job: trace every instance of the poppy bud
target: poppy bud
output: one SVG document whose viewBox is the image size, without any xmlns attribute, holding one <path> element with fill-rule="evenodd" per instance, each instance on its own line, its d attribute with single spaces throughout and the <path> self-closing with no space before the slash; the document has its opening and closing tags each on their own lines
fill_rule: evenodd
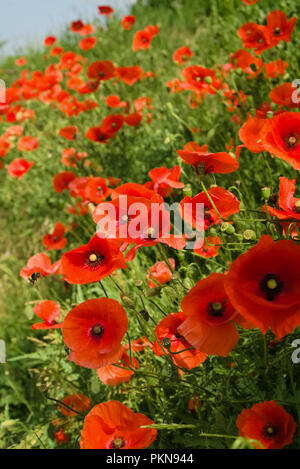
<svg viewBox="0 0 300 469">
<path fill-rule="evenodd" d="M 135 286 L 140 289 L 141 289 L 143 285 L 143 281 L 141 280 L 136 280 L 135 282 Z"/>
<path fill-rule="evenodd" d="M 268 119 L 272 119 L 274 115 L 273 111 L 267 111 L 267 113 L 266 114 Z"/>
<path fill-rule="evenodd" d="M 169 352 L 171 345 L 171 340 L 167 337 L 165 338 L 163 338 L 161 342 L 162 346 L 168 350 Z"/>
<path fill-rule="evenodd" d="M 244 231 L 243 236 L 245 240 L 255 240 L 256 238 L 256 233 L 252 230 L 249 229 Z"/>
<path fill-rule="evenodd" d="M 155 296 L 159 294 L 161 289 L 159 288 L 161 287 L 154 287 L 156 288 L 152 288 L 146 291 L 145 294 L 146 297 L 150 297 Z"/>
<path fill-rule="evenodd" d="M 213 236 L 217 234 L 217 229 L 214 227 L 212 227 L 212 229 L 211 227 L 209 231 L 210 235 L 212 235 Z"/>
<path fill-rule="evenodd" d="M 235 229 L 234 226 L 227 222 L 225 222 L 221 224 L 221 230 L 222 232 L 226 232 L 228 234 L 233 234 L 235 233 Z"/>
<path fill-rule="evenodd" d="M 262 194 L 265 200 L 268 200 L 270 197 L 271 193 L 271 189 L 269 187 L 265 187 L 260 190 L 262 190 Z"/>
<path fill-rule="evenodd" d="M 211 84 L 212 82 L 212 77 L 211 76 L 207 76 L 205 77 L 205 81 L 207 84 Z"/>
<path fill-rule="evenodd" d="M 126 306 L 130 308 L 135 308 L 135 302 L 128 296 L 122 293 L 120 295 L 121 300 L 124 304 Z"/>
<path fill-rule="evenodd" d="M 143 318 L 146 322 L 147 321 L 149 320 L 149 314 L 146 310 L 142 310 L 140 311 L 139 312 L 139 313 Z"/>
</svg>

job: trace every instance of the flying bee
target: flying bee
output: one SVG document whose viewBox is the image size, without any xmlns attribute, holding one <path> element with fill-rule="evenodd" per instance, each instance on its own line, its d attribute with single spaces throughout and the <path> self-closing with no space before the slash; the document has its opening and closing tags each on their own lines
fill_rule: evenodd
<svg viewBox="0 0 300 469">
<path fill-rule="evenodd" d="M 41 274 L 39 272 L 35 273 L 36 272 L 32 273 L 28 279 L 31 284 L 34 285 L 36 281 L 40 278 Z"/>
</svg>

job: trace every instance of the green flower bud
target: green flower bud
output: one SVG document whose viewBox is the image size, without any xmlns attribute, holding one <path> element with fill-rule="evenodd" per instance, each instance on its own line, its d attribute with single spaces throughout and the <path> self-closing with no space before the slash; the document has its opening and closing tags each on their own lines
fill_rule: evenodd
<svg viewBox="0 0 300 469">
<path fill-rule="evenodd" d="M 234 226 L 227 222 L 225 222 L 221 224 L 221 230 L 222 232 L 226 232 L 227 234 L 231 234 L 235 233 L 235 229 Z"/>
<path fill-rule="evenodd" d="M 245 240 L 255 240 L 256 238 L 256 233 L 252 230 L 249 229 L 244 231 L 243 236 Z"/>
<path fill-rule="evenodd" d="M 126 306 L 130 308 L 135 308 L 135 302 L 128 296 L 122 293 L 120 295 L 121 300 L 124 304 Z"/>
<path fill-rule="evenodd" d="M 273 111 L 267 111 L 267 117 L 268 119 L 272 119 L 274 116 L 274 115 Z"/>
<path fill-rule="evenodd" d="M 261 189 L 262 193 L 262 194 L 265 200 L 268 200 L 270 197 L 271 193 L 271 189 L 268 187 L 264 187 Z"/>
</svg>

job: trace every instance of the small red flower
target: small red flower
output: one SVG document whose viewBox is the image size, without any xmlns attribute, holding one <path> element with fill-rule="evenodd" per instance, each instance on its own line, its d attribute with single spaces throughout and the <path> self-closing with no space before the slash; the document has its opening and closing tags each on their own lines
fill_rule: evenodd
<svg viewBox="0 0 300 469">
<path fill-rule="evenodd" d="M 238 169 L 239 165 L 238 161 L 229 154 L 224 152 L 217 153 L 213 153 L 198 151 L 176 150 L 181 159 L 186 163 L 194 166 L 197 173 L 203 175 L 211 173 L 222 174 L 230 173 L 235 171 Z"/>
<path fill-rule="evenodd" d="M 114 9 L 112 7 L 108 6 L 98 6 L 98 10 L 100 15 L 104 15 L 109 17 L 114 13 Z"/>
<path fill-rule="evenodd" d="M 160 261 L 155 264 L 151 267 L 150 268 L 147 273 L 148 284 L 149 288 L 154 288 L 161 284 L 161 285 L 166 283 L 170 281 L 171 280 L 172 272 L 165 261 Z M 174 271 L 175 268 L 175 260 L 171 258 L 170 257 L 169 262 Z M 159 283 L 154 282 L 153 278 L 158 282 Z"/>
<path fill-rule="evenodd" d="M 186 62 L 190 58 L 194 55 L 191 51 L 189 47 L 183 46 L 176 50 L 173 55 L 173 61 L 179 65 L 180 65 Z"/>
<path fill-rule="evenodd" d="M 138 368 L 139 367 L 138 363 L 136 359 L 132 357 L 130 362 L 130 356 L 124 351 L 120 362 L 117 363 L 118 366 L 110 365 L 97 369 L 97 374 L 100 380 L 105 384 L 111 386 L 116 386 L 121 383 L 129 381 L 135 372 L 126 368 L 129 367 L 133 367 Z"/>
<path fill-rule="evenodd" d="M 33 166 L 34 162 L 30 162 L 25 159 L 21 158 L 17 158 L 9 164 L 8 169 L 8 174 L 12 177 L 21 180 L 25 173 L 26 174 L 29 170 L 32 166 Z"/>
<path fill-rule="evenodd" d="M 98 61 L 94 62 L 89 66 L 87 70 L 87 74 L 88 78 L 93 79 L 95 79 L 99 81 L 104 81 L 109 80 L 114 77 L 114 72 L 115 68 L 112 62 L 111 62 L 107 60 L 102 60 L 104 61 Z"/>
<path fill-rule="evenodd" d="M 221 246 L 221 239 L 217 236 L 208 236 L 202 244 L 202 239 L 201 239 L 195 243 L 194 250 L 195 253 L 205 258 L 209 258 L 216 257 Z"/>
<path fill-rule="evenodd" d="M 133 39 L 132 48 L 134 52 L 136 52 L 140 49 L 144 50 L 148 49 L 151 43 L 153 37 L 151 34 L 141 30 L 136 33 Z"/>
<path fill-rule="evenodd" d="M 31 151 L 37 149 L 37 148 L 39 144 L 37 139 L 31 136 L 24 136 L 20 138 L 18 142 L 18 150 L 21 151 Z"/>
<path fill-rule="evenodd" d="M 153 189 L 157 192 L 162 196 L 165 197 L 169 196 L 173 188 L 180 189 L 184 188 L 184 183 L 178 182 L 181 174 L 181 168 L 177 165 L 170 169 L 163 167 L 155 168 L 150 171 L 149 174 L 150 179 L 153 181 Z"/>
<path fill-rule="evenodd" d="M 40 276 L 46 276 L 51 275 L 54 271 L 54 264 L 52 265 L 51 259 L 46 254 L 42 253 L 38 253 L 31 257 L 28 261 L 26 267 L 21 269 L 20 276 L 28 280 L 32 274 L 40 274 Z"/>
<path fill-rule="evenodd" d="M 72 172 L 68 171 L 64 171 L 66 172 L 61 172 L 56 175 L 53 180 L 53 187 L 56 192 L 60 193 L 67 189 L 68 189 L 70 182 L 74 180 L 76 176 Z"/>
<path fill-rule="evenodd" d="M 130 30 L 133 25 L 135 24 L 136 18 L 136 17 L 132 15 L 128 15 L 128 16 L 123 17 L 121 22 L 122 28 L 126 30 Z"/>
<path fill-rule="evenodd" d="M 157 429 L 140 428 L 143 426 L 152 425 L 154 422 L 141 413 L 136 414 L 130 409 L 123 404 L 117 401 L 110 401 L 96 405 L 85 418 L 83 429 L 81 435 L 80 445 L 81 449 L 141 449 L 149 447 L 156 438 L 157 434 Z"/>
<path fill-rule="evenodd" d="M 86 395 L 79 393 L 75 394 L 72 394 L 65 397 L 62 402 L 76 411 L 80 413 L 89 410 L 92 405 L 91 401 Z M 58 409 L 64 416 L 69 417 L 77 415 L 76 413 L 64 406 L 58 406 Z"/>
<path fill-rule="evenodd" d="M 47 248 L 47 251 L 52 250 L 56 250 L 63 249 L 67 243 L 67 239 L 63 237 L 63 236 L 65 232 L 65 228 L 59 221 L 55 226 L 54 230 L 51 234 L 47 234 L 42 238 L 42 242 L 43 246 Z"/>
<path fill-rule="evenodd" d="M 138 66 L 131 66 L 129 67 L 117 67 L 115 70 L 115 75 L 122 81 L 128 85 L 131 86 L 143 77 L 144 72 L 142 68 Z"/>
<path fill-rule="evenodd" d="M 250 439 L 254 439 L 261 443 L 264 449 L 280 449 L 291 443 L 297 427 L 296 423 L 292 416 L 285 411 L 283 407 L 278 405 L 276 401 L 272 400 L 253 405 L 250 409 L 244 409 L 238 416 L 236 424 L 239 430 L 239 435 Z M 261 449 L 260 445 L 255 444 L 257 449 Z"/>
<path fill-rule="evenodd" d="M 155 341 L 153 345 L 153 352 L 158 356 L 162 356 L 165 352 L 161 349 L 164 348 L 166 353 L 171 355 L 173 362 L 174 360 L 175 365 L 181 368 L 191 369 L 197 367 L 207 359 L 207 355 L 195 349 L 185 350 L 193 347 L 181 334 L 178 329 L 186 319 L 186 317 L 182 312 L 170 314 L 166 317 L 156 326 L 155 331 L 156 337 L 158 338 L 160 345 Z M 170 340 L 171 344 L 169 348 L 164 347 L 164 341 L 167 337 Z"/>
<path fill-rule="evenodd" d="M 291 18 L 293 19 L 288 20 L 284 12 L 280 10 L 276 10 L 269 13 L 267 19 L 267 26 L 270 31 L 271 35 L 271 39 L 276 45 L 282 40 L 286 42 L 291 42 L 291 35 L 297 21 L 296 17 Z"/>
<path fill-rule="evenodd" d="M 97 41 L 96 37 L 86 37 L 88 38 L 84 38 L 79 42 L 79 46 L 83 51 L 89 50 L 95 47 Z"/>
<path fill-rule="evenodd" d="M 63 340 L 70 350 L 69 360 L 74 362 L 83 367 L 88 368 L 95 369 L 115 363 L 119 361 L 123 352 L 123 347 L 121 341 L 127 330 L 128 326 L 128 319 L 125 311 L 119 303 L 112 299 L 104 298 L 88 300 L 76 306 L 67 314 L 62 327 Z"/>
<path fill-rule="evenodd" d="M 78 133 L 78 129 L 77 126 L 67 126 L 59 130 L 59 135 L 64 138 L 68 140 L 74 140 L 76 137 Z"/>
<path fill-rule="evenodd" d="M 44 39 L 44 45 L 48 47 L 51 47 L 56 41 L 56 37 L 54 36 L 49 36 Z"/>
<path fill-rule="evenodd" d="M 62 257 L 61 269 L 66 281 L 72 284 L 84 284 L 96 282 L 110 275 L 111 273 L 120 268 L 126 268 L 126 264 L 124 260 L 124 256 L 120 250 L 120 242 L 110 239 L 101 238 L 96 234 L 90 239 L 89 243 L 66 253 Z"/>
<path fill-rule="evenodd" d="M 33 308 L 33 312 L 45 322 L 40 323 L 32 324 L 32 330 L 43 329 L 56 329 L 62 327 L 62 323 L 56 323 L 56 319 L 60 316 L 60 308 L 58 304 L 51 300 L 45 300 L 38 304 Z"/>
</svg>

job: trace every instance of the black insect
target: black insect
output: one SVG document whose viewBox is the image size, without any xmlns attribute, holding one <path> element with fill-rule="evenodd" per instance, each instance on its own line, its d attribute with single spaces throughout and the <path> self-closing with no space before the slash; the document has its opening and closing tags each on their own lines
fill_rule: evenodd
<svg viewBox="0 0 300 469">
<path fill-rule="evenodd" d="M 38 273 L 33 272 L 35 273 L 32 273 L 28 279 L 31 284 L 34 285 L 36 281 L 40 278 L 41 274 L 37 272 Z"/>
</svg>

